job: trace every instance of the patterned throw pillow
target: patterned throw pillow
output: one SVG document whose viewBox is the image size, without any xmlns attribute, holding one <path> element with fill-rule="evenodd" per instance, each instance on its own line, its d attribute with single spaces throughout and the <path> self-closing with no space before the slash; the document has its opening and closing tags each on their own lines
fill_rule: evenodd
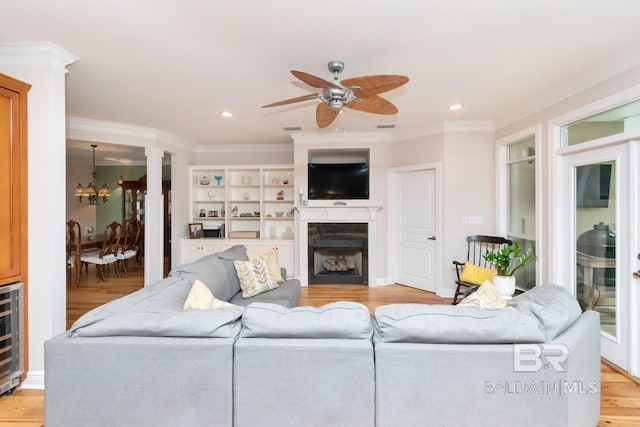
<svg viewBox="0 0 640 427">
<path fill-rule="evenodd" d="M 271 273 L 267 265 L 263 259 L 259 258 L 249 261 L 234 261 L 234 265 L 236 269 L 240 283 L 243 298 L 248 298 L 279 287 L 273 278 Z"/>
</svg>

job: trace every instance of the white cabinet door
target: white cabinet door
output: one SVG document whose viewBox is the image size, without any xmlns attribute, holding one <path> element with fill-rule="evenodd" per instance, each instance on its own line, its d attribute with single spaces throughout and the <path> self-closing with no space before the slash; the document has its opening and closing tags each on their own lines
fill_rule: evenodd
<svg viewBox="0 0 640 427">
<path fill-rule="evenodd" d="M 194 261 L 198 259 L 202 256 L 203 250 L 201 240 L 193 240 L 183 239 L 181 246 L 181 264 L 186 264 Z"/>
<path fill-rule="evenodd" d="M 195 261 L 203 256 L 218 252 L 220 247 L 220 241 L 207 239 L 183 239 L 182 242 L 181 265 Z"/>
</svg>

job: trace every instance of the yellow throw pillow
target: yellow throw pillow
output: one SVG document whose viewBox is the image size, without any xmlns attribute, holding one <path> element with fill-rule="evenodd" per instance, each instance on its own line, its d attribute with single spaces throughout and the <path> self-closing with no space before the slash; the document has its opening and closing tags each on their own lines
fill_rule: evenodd
<svg viewBox="0 0 640 427">
<path fill-rule="evenodd" d="M 284 281 L 284 278 L 282 277 L 281 268 L 279 264 L 278 255 L 276 250 L 263 254 L 258 254 L 250 250 L 246 250 L 246 254 L 249 260 L 262 259 L 267 265 L 272 277 L 275 282 L 280 283 Z"/>
<path fill-rule="evenodd" d="M 497 274 L 497 269 L 489 269 L 478 266 L 466 261 L 462 272 L 460 276 L 460 280 L 466 282 L 479 285 L 483 284 L 487 280 L 492 282 L 493 276 Z"/>
<path fill-rule="evenodd" d="M 213 309 L 234 305 L 227 302 L 217 299 L 206 285 L 201 281 L 196 279 L 193 284 L 189 293 L 183 305 L 183 310 L 192 310 L 196 309 L 200 310 Z"/>
</svg>

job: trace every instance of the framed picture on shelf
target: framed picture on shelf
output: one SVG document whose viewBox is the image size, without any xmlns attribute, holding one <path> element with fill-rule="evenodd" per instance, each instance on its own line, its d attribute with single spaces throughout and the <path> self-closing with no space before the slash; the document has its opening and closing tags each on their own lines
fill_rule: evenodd
<svg viewBox="0 0 640 427">
<path fill-rule="evenodd" d="M 190 239 L 194 239 L 203 238 L 204 236 L 203 223 L 190 223 L 189 226 L 189 235 Z"/>
</svg>

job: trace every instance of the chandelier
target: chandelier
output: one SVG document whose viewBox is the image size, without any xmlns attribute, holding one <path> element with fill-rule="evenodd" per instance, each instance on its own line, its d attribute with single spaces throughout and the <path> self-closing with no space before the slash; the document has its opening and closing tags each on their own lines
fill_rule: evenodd
<svg viewBox="0 0 640 427">
<path fill-rule="evenodd" d="M 93 168 L 92 173 L 93 181 L 89 183 L 85 188 L 79 183 L 75 190 L 75 195 L 79 204 L 85 201 L 90 205 L 97 205 L 101 203 L 103 204 L 107 202 L 110 195 L 110 191 L 107 185 L 104 183 L 98 192 L 93 184 L 96 180 L 95 150 L 98 146 L 92 143 L 93 153 Z"/>
</svg>

